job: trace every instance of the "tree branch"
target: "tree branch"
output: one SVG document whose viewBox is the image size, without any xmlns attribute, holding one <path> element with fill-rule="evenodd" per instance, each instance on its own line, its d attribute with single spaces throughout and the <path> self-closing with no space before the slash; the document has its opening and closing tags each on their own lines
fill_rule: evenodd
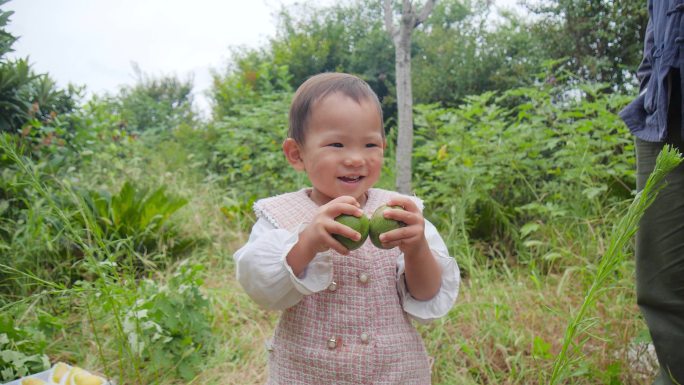
<svg viewBox="0 0 684 385">
<path fill-rule="evenodd" d="M 394 39 L 396 32 L 394 25 L 393 18 L 392 4 L 392 0 L 384 0 L 383 4 L 384 6 L 384 17 L 385 27 L 390 36 Z"/>
<path fill-rule="evenodd" d="M 421 10 L 415 21 L 414 28 L 416 27 L 425 21 L 432 11 L 436 3 L 436 0 L 428 0 L 424 5 Z"/>
<path fill-rule="evenodd" d="M 403 0 L 402 3 L 402 15 L 407 16 L 409 16 L 413 18 L 415 14 L 414 11 L 412 0 Z"/>
</svg>

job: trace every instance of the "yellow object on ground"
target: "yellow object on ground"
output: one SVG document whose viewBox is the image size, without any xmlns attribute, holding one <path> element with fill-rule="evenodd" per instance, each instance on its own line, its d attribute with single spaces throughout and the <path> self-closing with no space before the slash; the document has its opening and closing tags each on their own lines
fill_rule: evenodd
<svg viewBox="0 0 684 385">
<path fill-rule="evenodd" d="M 67 373 L 71 368 L 70 366 L 64 363 L 60 362 L 59 362 L 53 366 L 52 371 L 50 375 L 50 379 L 52 383 L 58 384 L 60 383 L 62 379 Z"/>
<path fill-rule="evenodd" d="M 73 380 L 73 385 L 102 385 L 106 382 L 104 379 L 96 375 L 94 375 L 85 371 L 82 371 L 75 374 Z"/>
<path fill-rule="evenodd" d="M 38 378 L 24 378 L 26 379 L 22 379 L 20 383 L 22 385 L 45 385 L 48 383 Z"/>
<path fill-rule="evenodd" d="M 92 374 L 86 370 L 78 367 L 73 367 L 69 372 L 65 381 L 65 385 L 102 385 L 106 382 L 103 378 L 96 375 Z"/>
</svg>

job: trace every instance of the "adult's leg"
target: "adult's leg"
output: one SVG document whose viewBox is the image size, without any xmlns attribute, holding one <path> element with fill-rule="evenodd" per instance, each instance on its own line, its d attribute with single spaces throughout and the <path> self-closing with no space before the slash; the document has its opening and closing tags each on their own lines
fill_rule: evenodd
<svg viewBox="0 0 684 385">
<path fill-rule="evenodd" d="M 636 237 L 636 260 L 637 300 L 650 332 L 662 371 L 654 384 L 674 384 L 672 377 L 680 384 L 684 384 L 684 163 L 666 177 L 667 186 L 660 191 L 656 199 L 643 216 Z M 656 158 L 665 143 L 657 143 L 647 142 L 636 139 L 637 161 L 637 189 L 641 191 L 654 167 Z M 670 114 L 667 143 L 673 144 L 683 151 L 681 132 L 681 113 Z M 681 93 L 674 93 L 671 105 L 677 112 L 681 111 Z"/>
</svg>

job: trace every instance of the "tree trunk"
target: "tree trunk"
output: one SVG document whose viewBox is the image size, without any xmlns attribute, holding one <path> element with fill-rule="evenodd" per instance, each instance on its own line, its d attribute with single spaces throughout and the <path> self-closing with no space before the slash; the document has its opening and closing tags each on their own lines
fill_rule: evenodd
<svg viewBox="0 0 684 385">
<path fill-rule="evenodd" d="M 396 188 L 398 192 L 405 194 L 411 194 L 413 138 L 413 112 L 411 70 L 411 37 L 413 30 L 425 20 L 431 12 L 437 0 L 428 0 L 419 12 L 416 12 L 410 0 L 403 0 L 398 30 L 394 25 L 394 16 L 392 6 L 392 0 L 384 0 L 384 8 L 385 26 L 395 45 L 395 64 L 398 117 L 398 136 L 396 150 Z"/>
<path fill-rule="evenodd" d="M 398 134 L 396 150 L 396 188 L 398 192 L 405 194 L 411 194 L 412 174 L 413 126 L 412 99 L 411 62 L 410 50 L 411 40 L 411 34 L 402 27 L 396 44 L 395 55 L 396 86 L 397 98 L 398 120 Z"/>
</svg>

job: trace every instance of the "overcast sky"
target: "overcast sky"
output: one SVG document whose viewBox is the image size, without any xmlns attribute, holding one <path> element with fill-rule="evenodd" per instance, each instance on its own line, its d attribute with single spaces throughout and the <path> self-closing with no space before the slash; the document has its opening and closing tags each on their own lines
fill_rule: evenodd
<svg viewBox="0 0 684 385">
<path fill-rule="evenodd" d="M 210 85 L 210 68 L 221 69 L 227 64 L 230 47 L 243 46 L 255 47 L 263 45 L 275 34 L 275 13 L 282 4 L 293 4 L 295 0 L 94 0 L 11 0 L 2 7 L 15 12 L 7 28 L 9 32 L 20 38 L 12 47 L 16 50 L 10 57 L 28 57 L 37 72 L 48 73 L 63 87 L 70 82 L 86 86 L 89 92 L 100 93 L 107 91 L 114 92 L 122 85 L 135 84 L 134 62 L 144 73 L 152 76 L 175 75 L 182 79 L 194 78 L 196 100 L 201 108 L 206 109 L 207 103 L 202 94 Z M 515 0 L 498 0 L 497 3 L 511 3 Z M 334 0 L 317 1 L 331 4 Z"/>
</svg>

